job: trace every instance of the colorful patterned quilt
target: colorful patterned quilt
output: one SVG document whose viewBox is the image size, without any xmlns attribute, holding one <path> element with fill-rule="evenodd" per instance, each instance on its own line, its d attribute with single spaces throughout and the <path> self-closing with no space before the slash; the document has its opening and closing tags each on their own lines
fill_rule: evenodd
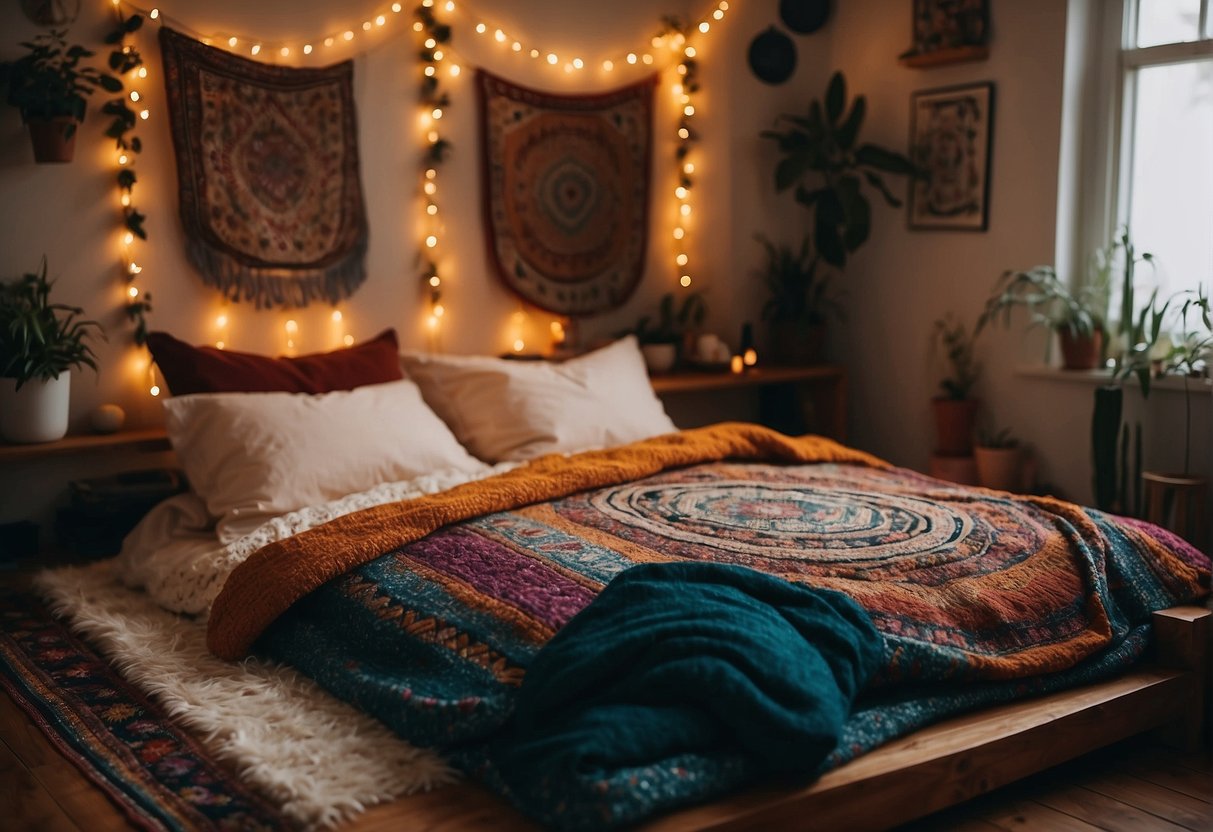
<svg viewBox="0 0 1213 832">
<path fill-rule="evenodd" d="M 484 744 L 505 724 L 526 669 L 547 640 L 620 572 L 638 563 L 684 560 L 737 564 L 819 588 L 840 590 L 864 608 L 883 637 L 883 661 L 823 770 L 908 731 L 957 711 L 1098 678 L 1133 662 L 1146 645 L 1149 612 L 1202 597 L 1209 587 L 1208 559 L 1163 530 L 1052 500 L 947 485 L 815 438 L 792 440 L 749 426 L 719 426 L 604 452 L 554 459 L 430 498 L 349 516 L 304 540 L 268 547 L 235 572 L 212 611 L 212 649 L 228 653 L 262 629 L 247 630 L 248 610 L 262 596 L 272 608 L 286 593 L 302 600 L 266 618 L 258 649 L 298 666 L 331 690 L 379 717 L 411 741 L 448 748 L 465 767 L 510 795 Z M 544 806 L 523 805 L 550 825 L 591 827 L 637 820 L 646 814 L 707 797 L 752 779 L 757 769 L 738 755 L 686 754 L 615 770 L 573 772 Z M 335 560 L 351 569 L 335 579 L 328 573 Z M 270 586 L 269 567 L 279 568 L 281 585 Z"/>
</svg>

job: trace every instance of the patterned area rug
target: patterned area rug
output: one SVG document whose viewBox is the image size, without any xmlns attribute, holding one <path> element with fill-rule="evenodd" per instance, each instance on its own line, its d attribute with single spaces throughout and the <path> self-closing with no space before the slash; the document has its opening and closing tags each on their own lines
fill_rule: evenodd
<svg viewBox="0 0 1213 832">
<path fill-rule="evenodd" d="M 0 593 L 0 684 L 66 758 L 107 794 L 135 825 L 148 830 L 271 830 L 292 828 L 275 810 L 214 761 L 201 746 L 123 679 L 85 643 L 74 636 L 32 596 L 6 591 Z"/>
</svg>

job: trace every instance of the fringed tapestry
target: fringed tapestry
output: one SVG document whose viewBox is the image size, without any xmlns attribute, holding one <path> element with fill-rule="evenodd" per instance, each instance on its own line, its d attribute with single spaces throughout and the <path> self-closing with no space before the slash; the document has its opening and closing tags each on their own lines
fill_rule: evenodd
<svg viewBox="0 0 1213 832">
<path fill-rule="evenodd" d="M 583 316 L 610 310 L 626 301 L 642 277 L 647 242 L 652 110 L 655 77 L 621 89 L 596 95 L 554 95 L 517 86 L 481 70 L 477 77 L 481 115 L 486 236 L 491 264 L 506 286 L 531 304 L 557 314 Z"/>
<path fill-rule="evenodd" d="M 324 68 L 294 68 L 264 65 L 203 44 L 163 27 L 160 35 L 178 174 L 181 215 L 186 234 L 188 256 L 207 282 L 234 300 L 251 300 L 259 306 L 304 306 L 315 299 L 334 303 L 351 295 L 364 280 L 368 229 L 360 180 L 351 61 Z"/>
</svg>

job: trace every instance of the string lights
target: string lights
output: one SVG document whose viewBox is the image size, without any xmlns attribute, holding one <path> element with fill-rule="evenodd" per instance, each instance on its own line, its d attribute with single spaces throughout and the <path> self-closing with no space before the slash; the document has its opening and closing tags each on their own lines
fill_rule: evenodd
<svg viewBox="0 0 1213 832">
<path fill-rule="evenodd" d="M 442 300 L 442 277 L 439 271 L 439 235 L 445 226 L 439 215 L 438 186 L 438 172 L 452 147 L 439 130 L 444 112 L 450 105 L 450 96 L 443 87 L 439 72 L 445 57 L 444 50 L 451 40 L 451 27 L 438 21 L 433 10 L 434 0 L 423 0 L 416 9 L 413 27 L 421 46 L 419 56 L 422 68 L 422 76 L 419 87 L 419 124 L 424 133 L 425 143 L 419 166 L 421 198 L 425 208 L 421 223 L 422 246 L 418 257 L 424 264 L 420 276 L 423 292 L 428 296 L 429 308 L 425 320 L 432 348 L 436 347 L 445 310 Z M 452 63 L 447 71 L 452 76 L 458 76 L 460 67 Z M 454 8 L 453 2 L 448 1 L 444 4 L 448 11 Z"/>
<path fill-rule="evenodd" d="M 135 255 L 136 239 L 146 242 L 145 216 L 134 204 L 133 192 L 137 179 L 135 168 L 136 159 L 142 151 L 142 141 L 136 134 L 137 126 L 150 117 L 150 111 L 141 89 L 142 83 L 149 75 L 133 36 L 143 26 L 144 18 L 141 14 L 124 15 L 118 0 L 111 0 L 116 24 L 104 41 L 112 47 L 108 60 L 109 69 L 123 80 L 123 94 L 103 104 L 102 112 L 112 118 L 105 135 L 115 140 L 115 173 L 121 217 L 122 275 L 125 286 L 124 311 L 133 326 L 133 341 L 138 346 L 145 346 L 147 336 L 146 314 L 151 311 L 151 294 L 143 290 L 143 269 Z M 148 391 L 153 396 L 160 395 L 154 367 L 149 355 L 146 360 Z M 151 19 L 159 19 L 159 10 L 154 8 L 146 15 Z"/>
<path fill-rule="evenodd" d="M 663 28 L 644 47 L 601 58 L 547 49 L 470 14 L 452 0 L 421 0 L 412 13 L 412 29 L 419 43 L 419 125 L 424 142 L 419 164 L 419 203 L 424 207 L 418 227 L 421 288 L 428 300 L 425 323 L 432 345 L 436 345 L 446 311 L 443 301 L 444 276 L 440 271 L 443 227 L 439 199 L 439 173 L 452 147 L 441 128 L 452 101 L 442 81 L 460 76 L 462 68 L 451 59 L 452 26 L 437 16 L 461 13 L 476 36 L 495 44 L 507 54 L 541 68 L 569 75 L 596 73 L 601 77 L 618 71 L 673 68 L 677 75 L 671 87 L 679 112 L 676 130 L 676 168 L 673 195 L 677 208 L 673 230 L 675 273 L 682 288 L 693 284 L 688 239 L 692 224 L 692 198 L 698 161 L 693 153 L 700 136 L 694 126 L 699 79 L 696 41 L 722 22 L 731 5 L 725 0 L 715 3 L 703 17 L 689 22 L 663 17 Z M 106 41 L 115 45 L 110 66 L 129 78 L 127 96 L 108 103 L 104 110 L 115 118 L 108 134 L 116 138 L 120 198 L 123 211 L 124 274 L 127 281 L 127 313 L 135 324 L 135 341 L 141 345 L 146 335 L 145 313 L 151 310 L 150 297 L 136 282 L 142 270 L 133 257 L 135 239 L 145 240 L 144 215 L 133 206 L 134 160 L 142 148 L 133 128 L 151 115 L 137 83 L 148 77 L 141 57 L 127 36 L 138 30 L 144 19 L 139 13 L 123 19 L 120 5 L 142 12 L 121 0 L 111 0 L 120 25 Z M 289 42 L 234 33 L 193 34 L 204 43 L 269 61 L 326 61 L 326 53 L 358 46 L 357 40 L 378 35 L 402 17 L 403 5 L 395 1 L 377 14 L 322 36 Z M 227 307 L 216 319 L 216 346 L 223 348 L 229 343 Z M 332 311 L 336 336 L 348 347 L 353 337 L 345 333 L 340 310 Z M 551 322 L 553 344 L 565 344 L 567 335 L 559 321 Z M 514 351 L 521 352 L 522 327 L 515 312 Z M 286 332 L 289 352 L 298 343 L 298 323 Z M 148 19 L 162 19 L 157 8 L 146 12 Z M 174 26 L 188 32 L 190 28 L 174 22 Z"/>
</svg>

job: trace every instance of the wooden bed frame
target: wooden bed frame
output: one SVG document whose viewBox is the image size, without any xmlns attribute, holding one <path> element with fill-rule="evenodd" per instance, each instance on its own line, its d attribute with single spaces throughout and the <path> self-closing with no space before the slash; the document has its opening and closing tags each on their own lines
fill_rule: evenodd
<svg viewBox="0 0 1213 832">
<path fill-rule="evenodd" d="M 759 829 L 881 830 L 922 817 L 1127 737 L 1155 729 L 1167 743 L 1191 749 L 1206 741 L 1212 613 L 1203 607 L 1185 605 L 1154 614 L 1155 644 L 1151 661 L 1115 679 L 959 716 L 907 735 L 830 772 L 810 785 L 796 788 L 760 788 L 662 816 L 639 827 L 648 832 Z M 534 830 L 537 826 L 480 787 L 465 783 L 401 799 L 372 809 L 342 829 L 351 832 L 376 832 L 405 829 L 415 832 L 452 832 L 471 829 Z"/>
<path fill-rule="evenodd" d="M 1113 680 L 959 716 L 913 733 L 869 753 L 803 787 L 755 789 L 653 819 L 640 828 L 649 832 L 758 829 L 880 830 L 925 816 L 1124 738 L 1152 730 L 1166 743 L 1192 749 L 1207 741 L 1213 612 L 1189 605 L 1156 613 L 1153 655 L 1148 662 Z M 64 758 L 6 695 L 0 697 L 0 781 L 13 775 L 17 827 L 114 832 L 129 829 L 129 822 L 97 787 Z M 379 805 L 341 828 L 343 832 L 457 832 L 461 830 L 535 830 L 537 826 L 480 787 L 465 783 Z"/>
</svg>

